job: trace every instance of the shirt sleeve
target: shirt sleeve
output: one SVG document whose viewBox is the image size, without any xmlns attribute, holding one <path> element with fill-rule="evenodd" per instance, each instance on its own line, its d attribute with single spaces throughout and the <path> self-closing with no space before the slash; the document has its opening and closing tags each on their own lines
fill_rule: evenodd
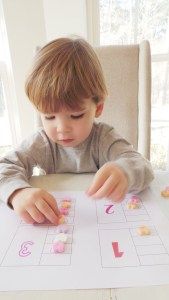
<svg viewBox="0 0 169 300">
<path fill-rule="evenodd" d="M 123 170 L 127 177 L 128 178 L 129 186 L 128 192 L 132 192 L 136 193 L 140 192 L 146 188 L 154 178 L 153 171 L 150 162 L 134 149 L 132 145 L 118 134 L 116 132 L 114 129 L 106 126 L 102 131 L 100 135 L 100 143 L 99 141 L 100 147 L 100 167 L 108 161 L 112 161 Z"/>
<path fill-rule="evenodd" d="M 0 198 L 3 202 L 8 203 L 9 196 L 16 190 L 23 188 L 30 187 L 29 180 L 32 175 L 33 169 L 37 165 L 46 171 L 46 150 L 48 142 L 43 132 L 38 132 L 33 135 L 21 143 L 21 145 L 16 149 L 7 154 L 6 156 L 0 159 Z"/>
</svg>

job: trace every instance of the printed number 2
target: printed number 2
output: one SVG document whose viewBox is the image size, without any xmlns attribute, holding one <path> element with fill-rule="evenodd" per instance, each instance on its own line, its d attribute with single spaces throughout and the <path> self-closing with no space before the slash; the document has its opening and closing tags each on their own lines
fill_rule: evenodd
<svg viewBox="0 0 169 300">
<path fill-rule="evenodd" d="M 119 252 L 119 247 L 118 242 L 112 242 L 112 246 L 114 253 L 114 254 L 116 258 L 123 257 L 121 256 L 125 253 L 120 251 Z"/>
<path fill-rule="evenodd" d="M 115 205 L 111 204 L 113 205 L 108 204 L 110 205 L 104 205 L 107 206 L 106 210 L 104 211 L 108 214 L 110 214 L 114 213 L 113 206 Z"/>
</svg>

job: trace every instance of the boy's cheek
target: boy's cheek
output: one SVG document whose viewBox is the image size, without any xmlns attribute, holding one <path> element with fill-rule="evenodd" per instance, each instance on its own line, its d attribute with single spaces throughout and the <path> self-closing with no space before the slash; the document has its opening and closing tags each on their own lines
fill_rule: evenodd
<svg viewBox="0 0 169 300">
<path fill-rule="evenodd" d="M 57 133 L 55 129 L 52 129 L 48 127 L 44 127 L 45 132 L 50 139 L 54 142 L 58 141 L 57 140 Z"/>
</svg>

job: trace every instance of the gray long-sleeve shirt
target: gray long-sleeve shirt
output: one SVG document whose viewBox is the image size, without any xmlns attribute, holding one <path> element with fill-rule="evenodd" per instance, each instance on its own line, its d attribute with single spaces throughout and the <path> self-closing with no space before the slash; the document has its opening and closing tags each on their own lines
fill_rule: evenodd
<svg viewBox="0 0 169 300">
<path fill-rule="evenodd" d="M 154 177 L 150 162 L 144 158 L 137 152 L 133 148 L 128 142 L 116 133 L 113 127 L 103 123 L 94 123 L 91 133 L 86 140 L 76 147 L 63 147 L 51 141 L 46 134 L 42 127 L 34 134 L 28 138 L 15 150 L 10 153 L 0 160 L 0 199 L 7 203 L 10 196 L 14 191 L 21 188 L 30 187 L 29 180 L 32 175 L 33 167 L 38 166 L 44 170 L 46 174 L 70 172 L 75 173 L 95 172 L 108 161 L 112 161 L 122 169 L 123 169 L 128 178 L 129 184 L 129 191 L 139 192 L 148 186 Z"/>
</svg>

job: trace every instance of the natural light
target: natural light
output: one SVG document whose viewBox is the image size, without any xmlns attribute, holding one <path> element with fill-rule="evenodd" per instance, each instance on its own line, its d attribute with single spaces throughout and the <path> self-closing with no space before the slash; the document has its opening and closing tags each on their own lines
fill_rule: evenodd
<svg viewBox="0 0 169 300">
<path fill-rule="evenodd" d="M 162 0 L 158 1 L 152 0 L 148 1 L 144 0 L 139 1 L 135 0 L 131 1 L 112 0 L 100 0 L 100 45 L 117 44 L 129 44 L 138 43 L 145 39 L 149 40 L 152 54 L 152 102 L 151 145 L 151 159 L 154 169 L 166 169 L 169 164 L 168 160 L 169 144 L 168 135 L 169 137 L 169 120 L 168 116 L 169 108 L 169 42 L 169 0 Z"/>
</svg>

